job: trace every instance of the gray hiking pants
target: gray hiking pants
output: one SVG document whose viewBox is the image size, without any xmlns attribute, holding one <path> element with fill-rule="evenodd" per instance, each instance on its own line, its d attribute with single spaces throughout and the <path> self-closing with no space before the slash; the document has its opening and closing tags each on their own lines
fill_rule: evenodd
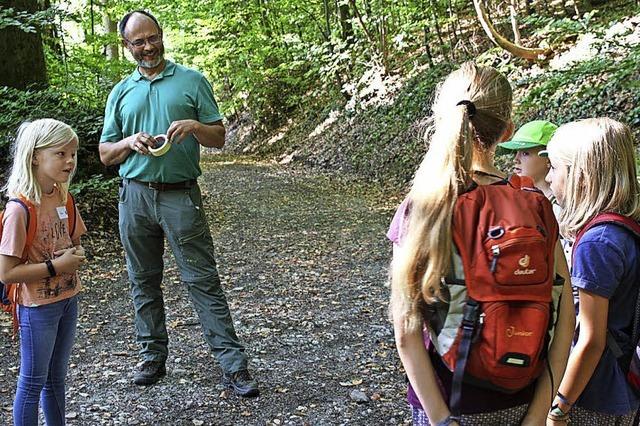
<svg viewBox="0 0 640 426">
<path fill-rule="evenodd" d="M 134 180 L 124 179 L 119 194 L 119 226 L 122 243 L 125 250 L 135 314 L 137 341 L 141 346 L 141 354 L 144 360 L 166 360 L 168 352 L 168 342 L 162 289 L 164 241 L 166 237 L 178 265 L 182 280 L 187 286 L 190 297 L 199 317 L 205 338 L 225 373 L 231 373 L 247 368 L 247 360 L 243 347 L 236 334 L 226 299 L 221 286 L 215 261 L 213 243 L 202 205 L 200 189 L 196 183 L 189 189 L 159 191 Z"/>
</svg>

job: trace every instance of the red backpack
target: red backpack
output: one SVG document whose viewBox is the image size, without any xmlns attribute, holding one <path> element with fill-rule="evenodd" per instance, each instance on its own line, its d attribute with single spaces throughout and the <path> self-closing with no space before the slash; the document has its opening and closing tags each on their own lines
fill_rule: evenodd
<svg viewBox="0 0 640 426">
<path fill-rule="evenodd" d="M 616 341 L 611 333 L 607 330 L 607 345 L 608 347 L 621 364 L 621 368 L 626 374 L 627 381 L 636 394 L 640 396 L 640 287 L 636 301 L 631 333 L 631 342 L 636 346 L 629 359 L 629 353 L 625 354 Z M 625 228 L 631 232 L 634 237 L 640 240 L 640 224 L 631 218 L 616 213 L 608 212 L 599 214 L 588 222 L 580 231 L 576 237 L 574 244 L 574 251 L 583 235 L 590 229 L 599 224 L 611 223 Z"/>
<path fill-rule="evenodd" d="M 557 316 L 557 307 L 564 280 L 555 278 L 554 256 L 558 233 L 558 226 L 550 203 L 541 192 L 534 188 L 532 180 L 514 175 L 496 184 L 477 186 L 459 196 L 454 210 L 452 226 L 453 241 L 457 250 L 453 263 L 453 272 L 443 280 L 447 300 L 436 303 L 429 321 L 433 348 L 453 375 L 449 407 L 454 417 L 459 417 L 463 382 L 508 393 L 517 392 L 535 381 L 545 368 L 548 348 Z"/>
<path fill-rule="evenodd" d="M 21 259 L 23 263 L 27 261 L 29 247 L 32 245 L 37 231 L 37 217 L 35 205 L 24 197 L 15 198 L 9 199 L 7 203 L 11 202 L 15 202 L 21 205 L 25 210 L 27 217 L 26 221 L 27 233 L 24 250 Z M 0 281 L 0 309 L 12 315 L 14 336 L 18 328 L 17 307 L 17 302 L 19 283 L 4 283 Z M 72 194 L 68 193 L 66 204 L 66 208 L 68 213 L 68 219 L 69 235 L 74 235 L 76 224 L 76 207 Z M 0 238 L 2 237 L 4 221 L 4 210 L 0 214 Z"/>
</svg>

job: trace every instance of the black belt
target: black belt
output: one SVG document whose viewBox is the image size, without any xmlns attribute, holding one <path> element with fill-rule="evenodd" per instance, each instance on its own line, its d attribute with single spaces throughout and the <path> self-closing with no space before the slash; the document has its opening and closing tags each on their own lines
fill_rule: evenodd
<svg viewBox="0 0 640 426">
<path fill-rule="evenodd" d="M 193 179 L 185 181 L 172 183 L 154 182 L 149 182 L 141 181 L 133 179 L 128 179 L 128 180 L 155 190 L 160 191 L 185 190 L 193 187 L 197 185 L 197 180 Z"/>
</svg>

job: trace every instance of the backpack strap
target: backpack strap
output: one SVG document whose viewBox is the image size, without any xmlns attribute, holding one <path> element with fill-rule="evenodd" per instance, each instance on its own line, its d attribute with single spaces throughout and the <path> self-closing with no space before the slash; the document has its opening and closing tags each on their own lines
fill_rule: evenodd
<svg viewBox="0 0 640 426">
<path fill-rule="evenodd" d="M 612 212 L 607 212 L 599 214 L 593 218 L 580 230 L 575 239 L 574 243 L 574 247 L 578 245 L 579 240 L 583 237 L 586 232 L 597 225 L 607 223 L 611 223 L 622 227 L 633 233 L 635 237 L 640 239 L 640 224 L 636 221 L 626 216 Z"/>
<path fill-rule="evenodd" d="M 586 232 L 597 225 L 609 223 L 617 225 L 628 230 L 640 241 L 640 224 L 636 221 L 626 216 L 612 212 L 606 212 L 598 215 L 593 218 L 580 230 L 575 239 L 572 257 L 579 242 Z M 640 289 L 639 291 L 635 306 L 632 327 L 631 341 L 637 343 L 640 339 Z M 609 330 L 607 330 L 607 345 L 616 358 L 624 357 L 624 353 Z"/>
<path fill-rule="evenodd" d="M 70 192 L 67 193 L 66 208 L 68 216 L 69 233 L 70 239 L 75 232 L 77 223 L 77 209 L 74 198 Z"/>
<path fill-rule="evenodd" d="M 449 404 L 453 420 L 459 421 L 461 417 L 462 387 L 463 379 L 470 350 L 470 347 L 479 324 L 480 312 L 480 307 L 478 302 L 468 297 L 463 310 L 462 329 L 462 337 L 460 341 L 456 358 L 456 362 L 453 374 L 451 391 Z"/>
<path fill-rule="evenodd" d="M 24 209 L 27 215 L 26 222 L 27 233 L 26 238 L 25 245 L 23 253 L 21 260 L 24 261 L 27 259 L 28 250 L 34 241 L 37 230 L 37 216 L 36 209 L 35 205 L 24 197 L 20 196 L 19 198 L 12 198 L 7 201 L 10 202 L 15 202 L 21 205 Z"/>
<path fill-rule="evenodd" d="M 28 250 L 34 241 L 37 228 L 36 210 L 35 205 L 24 197 L 10 198 L 7 203 L 12 202 L 18 203 L 24 208 L 26 215 L 26 223 L 27 233 L 23 253 L 21 259 L 22 262 L 26 261 L 28 256 Z M 14 283 L 4 284 L 4 290 L 1 296 L 3 300 L 1 301 L 2 309 L 7 312 L 12 316 L 13 330 L 13 337 L 15 338 L 18 328 L 18 323 L 17 300 L 19 284 Z M 4 227 L 0 221 L 0 230 Z M 2 219 L 4 219 L 4 212 L 2 212 Z"/>
</svg>

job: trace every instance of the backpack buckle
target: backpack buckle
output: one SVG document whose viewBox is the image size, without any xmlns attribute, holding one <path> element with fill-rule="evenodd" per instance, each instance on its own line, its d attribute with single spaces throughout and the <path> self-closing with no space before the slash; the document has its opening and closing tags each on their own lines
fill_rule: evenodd
<svg viewBox="0 0 640 426">
<path fill-rule="evenodd" d="M 463 313 L 462 326 L 465 328 L 469 328 L 473 330 L 478 323 L 478 319 L 480 315 L 480 306 L 478 302 L 472 299 L 468 299 L 463 309 Z"/>
</svg>

